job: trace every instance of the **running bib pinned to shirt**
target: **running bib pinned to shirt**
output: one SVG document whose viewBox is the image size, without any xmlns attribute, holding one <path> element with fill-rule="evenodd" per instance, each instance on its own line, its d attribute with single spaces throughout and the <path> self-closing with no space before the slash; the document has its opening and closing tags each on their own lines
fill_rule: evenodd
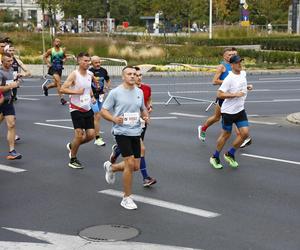
<svg viewBox="0 0 300 250">
<path fill-rule="evenodd" d="M 14 80 L 6 80 L 6 85 L 10 85 L 10 84 L 14 83 Z"/>
<path fill-rule="evenodd" d="M 80 106 L 85 107 L 85 106 L 89 106 L 91 102 L 91 98 L 89 94 L 83 94 L 85 95 L 81 95 L 80 98 Z"/>
<path fill-rule="evenodd" d="M 137 112 L 133 112 L 135 113 L 124 113 L 123 119 L 123 123 L 124 125 L 128 125 L 132 126 L 138 124 L 140 118 L 140 114 Z"/>
</svg>

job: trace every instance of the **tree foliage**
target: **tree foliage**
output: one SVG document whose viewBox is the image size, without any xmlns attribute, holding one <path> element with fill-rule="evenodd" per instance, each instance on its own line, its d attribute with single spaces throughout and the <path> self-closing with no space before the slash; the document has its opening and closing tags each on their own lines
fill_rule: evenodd
<svg viewBox="0 0 300 250">
<path fill-rule="evenodd" d="M 117 24 L 127 20 L 132 25 L 144 25 L 143 21 L 139 18 L 142 16 L 154 16 L 158 11 L 162 11 L 165 19 L 172 23 L 177 23 L 186 26 L 189 22 L 208 23 L 209 16 L 209 0 L 120 0 L 60 0 L 37 0 L 37 3 L 47 11 L 51 13 L 59 9 L 63 11 L 66 18 L 76 17 L 80 14 L 85 18 L 102 18 L 106 17 L 106 13 L 110 11 L 111 17 L 115 18 Z M 292 0 L 247 0 L 248 8 L 250 15 L 250 21 L 254 24 L 265 24 L 269 22 L 280 24 L 287 24 L 288 8 Z M 241 13 L 241 7 L 238 0 L 213 0 L 213 22 L 218 24 L 235 23 L 239 22 Z"/>
</svg>

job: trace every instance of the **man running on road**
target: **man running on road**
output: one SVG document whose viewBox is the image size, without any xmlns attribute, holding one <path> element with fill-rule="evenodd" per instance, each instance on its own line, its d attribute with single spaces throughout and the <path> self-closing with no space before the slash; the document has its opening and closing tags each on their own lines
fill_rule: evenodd
<svg viewBox="0 0 300 250">
<path fill-rule="evenodd" d="M 12 93 L 12 89 L 19 87 L 19 81 L 14 78 L 12 66 L 13 60 L 12 56 L 8 53 L 4 53 L 1 58 L 2 62 L 2 67 L 0 70 L 0 92 L 2 92 L 4 96 L 4 101 L 0 108 L 0 121 L 2 121 L 4 116 L 7 127 L 7 139 L 9 148 L 9 152 L 6 158 L 9 160 L 21 159 L 22 155 L 16 152 L 15 147 L 15 143 L 16 129 L 15 125 L 16 121 L 15 116 L 15 111 L 13 103 Z"/>
<path fill-rule="evenodd" d="M 222 131 L 217 141 L 216 151 L 210 159 L 210 163 L 214 168 L 219 169 L 223 168 L 222 164 L 221 166 L 219 155 L 225 144 L 228 139 L 230 138 L 233 124 L 235 124 L 239 131 L 235 140 L 233 141 L 232 146 L 224 155 L 225 161 L 233 168 L 237 168 L 239 165 L 235 159 L 235 152 L 249 135 L 249 126 L 246 112 L 245 111 L 244 105 L 247 94 L 247 90 L 252 90 L 253 86 L 251 85 L 247 85 L 246 72 L 242 70 L 241 61 L 243 60 L 240 56 L 236 55 L 230 58 L 230 63 L 232 70 L 224 80 L 217 93 L 218 98 L 224 99 L 221 109 L 222 119 Z"/>
<path fill-rule="evenodd" d="M 140 172 L 141 172 L 143 179 L 143 186 L 145 187 L 149 187 L 155 184 L 157 181 L 156 179 L 149 176 L 146 165 L 145 157 L 145 153 L 146 149 L 144 143 L 144 137 L 146 132 L 147 126 L 143 120 L 141 120 L 142 125 L 141 144 L 141 151 Z M 142 83 L 142 73 L 139 67 L 135 67 L 136 71 L 136 86 L 139 88 L 143 91 L 145 107 L 147 108 L 149 114 L 149 116 L 152 111 L 151 87 L 148 84 Z M 114 144 L 112 148 L 112 153 L 110 157 L 110 161 L 111 163 L 115 163 L 117 159 L 121 152 L 117 144 Z"/>
<path fill-rule="evenodd" d="M 137 206 L 134 202 L 131 195 L 132 193 L 132 185 L 133 171 L 139 170 L 141 153 L 140 137 L 142 131 L 140 119 L 142 117 L 145 122 L 148 123 L 149 118 L 147 110 L 144 104 L 144 99 L 142 90 L 136 87 L 135 84 L 136 71 L 134 67 L 130 66 L 126 66 L 122 72 L 123 83 L 111 91 L 104 102 L 101 112 L 102 116 L 107 120 L 113 122 L 112 133 L 115 137 L 115 139 L 123 157 L 123 162 L 113 164 L 109 161 L 104 162 L 104 168 L 106 172 L 105 177 L 106 181 L 110 184 L 115 183 L 115 172 L 119 171 L 123 172 L 123 182 L 124 196 L 120 204 L 126 209 L 137 209 Z M 109 112 L 113 110 L 113 114 Z"/>
<path fill-rule="evenodd" d="M 102 105 L 103 104 L 105 91 L 109 88 L 110 84 L 110 78 L 109 78 L 107 70 L 102 67 L 101 66 L 101 62 L 99 57 L 97 56 L 92 56 L 91 61 L 92 66 L 88 69 L 94 74 L 92 85 L 93 94 L 96 100 L 92 105 L 92 107 L 94 114 L 95 134 L 96 136 L 94 144 L 98 146 L 105 146 L 105 142 L 103 140 L 100 136 L 100 125 L 101 113 L 100 113 Z"/>
<path fill-rule="evenodd" d="M 62 93 L 70 95 L 70 103 L 69 107 L 74 128 L 75 134 L 72 142 L 68 143 L 67 147 L 69 151 L 69 155 L 70 161 L 68 165 L 71 168 L 78 169 L 82 169 L 83 167 L 79 160 L 77 158 L 77 153 L 80 146 L 81 145 L 90 141 L 94 139 L 95 134 L 94 125 L 94 115 L 92 110 L 90 106 L 93 96 L 91 88 L 92 75 L 88 70 L 90 62 L 90 58 L 89 54 L 81 52 L 77 57 L 79 68 L 71 73 L 61 88 Z"/>
<path fill-rule="evenodd" d="M 65 48 L 61 48 L 61 40 L 57 38 L 55 38 L 53 42 L 53 47 L 47 50 L 47 51 L 44 56 L 44 60 L 46 63 L 49 69 L 48 70 L 48 74 L 53 76 L 53 82 L 48 85 L 44 85 L 43 87 L 44 95 L 48 97 L 48 90 L 52 88 L 57 88 L 58 96 L 59 94 L 61 104 L 64 105 L 68 102 L 63 98 L 62 92 L 61 94 L 61 78 L 63 69 L 63 65 L 66 59 Z M 49 62 L 49 58 L 50 56 L 50 60 Z"/>
</svg>

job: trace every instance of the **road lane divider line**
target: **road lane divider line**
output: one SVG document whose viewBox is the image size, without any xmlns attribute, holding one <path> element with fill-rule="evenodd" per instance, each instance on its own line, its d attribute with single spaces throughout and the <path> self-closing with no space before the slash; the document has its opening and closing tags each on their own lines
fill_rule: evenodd
<svg viewBox="0 0 300 250">
<path fill-rule="evenodd" d="M 173 119 L 177 119 L 177 117 L 173 116 L 168 116 L 164 117 L 150 117 L 150 120 L 164 120 Z"/>
<path fill-rule="evenodd" d="M 257 121 L 249 120 L 250 124 L 252 123 L 255 124 L 270 125 L 276 125 L 279 123 L 269 122 Z"/>
<path fill-rule="evenodd" d="M 300 101 L 300 99 L 275 99 L 272 101 L 277 102 L 291 102 L 295 101 L 296 102 Z"/>
<path fill-rule="evenodd" d="M 51 120 L 46 120 L 46 122 L 59 122 L 72 121 L 71 119 L 55 119 Z"/>
<path fill-rule="evenodd" d="M 183 205 L 156 199 L 146 197 L 138 195 L 132 195 L 132 198 L 136 201 L 147 204 L 156 206 L 173 210 L 198 216 L 204 217 L 207 218 L 214 218 L 220 216 L 221 214 L 216 213 L 209 211 L 201 209 L 190 207 Z M 99 191 L 97 192 L 99 193 L 109 195 L 117 197 L 123 197 L 124 193 L 117 190 L 110 189 Z"/>
<path fill-rule="evenodd" d="M 72 127 L 63 126 L 59 125 L 52 124 L 42 123 L 34 123 L 34 124 L 42 126 L 54 127 L 58 128 L 62 128 L 74 130 L 74 128 Z"/>
<path fill-rule="evenodd" d="M 5 165 L 0 164 L 0 170 L 9 172 L 14 173 L 24 172 L 27 171 L 27 170 L 19 168 L 17 168 Z"/>
<path fill-rule="evenodd" d="M 261 159 L 274 161 L 286 163 L 298 165 L 300 165 L 300 162 L 293 161 L 287 160 L 276 158 L 269 157 L 257 155 L 242 153 L 241 155 L 249 157 Z"/>
<path fill-rule="evenodd" d="M 20 97 L 18 96 L 19 101 L 20 100 L 25 100 L 34 101 L 38 101 L 41 99 L 35 98 L 30 98 Z"/>
<path fill-rule="evenodd" d="M 172 113 L 168 113 L 171 115 L 183 116 L 188 117 L 199 118 L 203 118 L 208 117 L 203 115 L 199 115 L 184 113 L 180 113 L 174 112 Z"/>
</svg>

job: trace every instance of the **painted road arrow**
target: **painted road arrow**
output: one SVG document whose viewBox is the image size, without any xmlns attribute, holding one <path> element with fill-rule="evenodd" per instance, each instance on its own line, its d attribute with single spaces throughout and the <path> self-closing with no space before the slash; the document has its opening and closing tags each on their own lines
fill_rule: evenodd
<svg viewBox="0 0 300 250">
<path fill-rule="evenodd" d="M 100 250 L 116 250 L 114 249 L 123 250 L 139 250 L 141 249 L 158 250 L 162 249 L 167 250 L 192 250 L 192 248 L 188 248 L 162 245 L 145 243 L 120 241 L 116 242 L 101 242 L 89 241 L 77 236 L 70 235 L 60 234 L 49 232 L 20 229 L 12 228 L 2 227 L 2 229 L 8 230 L 37 239 L 46 242 L 44 243 L 16 242 L 6 241 L 0 241 L 0 249 L 9 250 L 46 250 L 50 249 L 52 250 L 56 249 L 63 250 Z"/>
</svg>

